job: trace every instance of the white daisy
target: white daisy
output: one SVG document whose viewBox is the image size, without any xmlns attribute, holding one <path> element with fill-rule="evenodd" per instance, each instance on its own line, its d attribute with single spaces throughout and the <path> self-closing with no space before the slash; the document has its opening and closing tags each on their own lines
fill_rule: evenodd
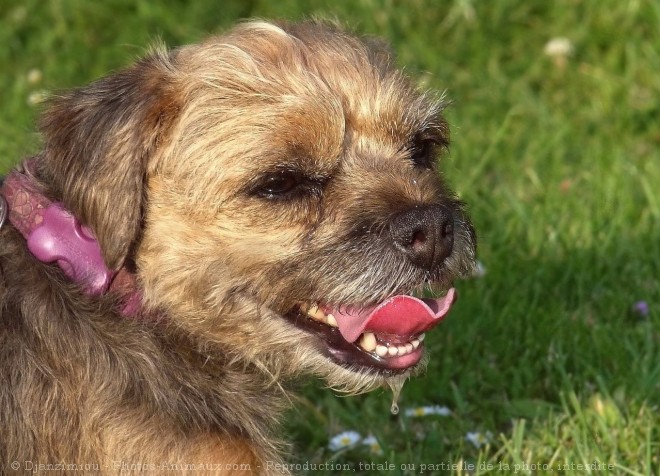
<svg viewBox="0 0 660 476">
<path fill-rule="evenodd" d="M 362 440 L 362 436 L 358 432 L 354 431 L 345 431 L 334 436 L 330 441 L 328 446 L 331 451 L 336 451 L 354 446 Z"/>
<path fill-rule="evenodd" d="M 30 94 L 27 100 L 28 104 L 31 105 L 37 105 L 43 102 L 47 99 L 48 95 L 48 92 L 44 90 L 38 90 L 40 91 L 35 91 Z"/>
<path fill-rule="evenodd" d="M 470 442 L 478 449 L 484 445 L 489 443 L 492 438 L 492 432 L 487 432 L 483 434 L 479 432 L 468 432 L 466 436 L 466 440 Z"/>
<path fill-rule="evenodd" d="M 574 47 L 572 43 L 568 38 L 562 37 L 558 37 L 552 39 L 547 42 L 544 48 L 544 53 L 548 56 L 556 58 L 560 57 L 564 58 L 571 55 L 574 51 Z"/>
<path fill-rule="evenodd" d="M 370 453 L 380 455 L 384 454 L 383 453 L 382 449 L 378 441 L 374 435 L 369 435 L 361 441 L 361 445 L 362 444 L 369 447 Z"/>
<path fill-rule="evenodd" d="M 27 74 L 26 73 L 26 78 L 29 84 L 34 85 L 38 83 L 42 80 L 43 75 L 41 71 L 42 70 L 36 69 L 38 68 L 34 68 L 30 70 L 29 70 Z"/>
<path fill-rule="evenodd" d="M 409 417 L 422 417 L 432 415 L 448 416 L 452 413 L 446 406 L 435 405 L 431 406 L 425 406 L 407 409 L 405 415 Z"/>
</svg>

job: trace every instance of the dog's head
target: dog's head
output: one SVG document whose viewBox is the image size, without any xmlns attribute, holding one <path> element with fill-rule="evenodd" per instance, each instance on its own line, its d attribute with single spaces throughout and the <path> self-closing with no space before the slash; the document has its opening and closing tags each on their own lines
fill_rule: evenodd
<svg viewBox="0 0 660 476">
<path fill-rule="evenodd" d="M 476 246 L 473 229 L 460 203 L 440 178 L 435 158 L 448 145 L 448 128 L 441 116 L 442 101 L 416 90 L 392 64 L 391 54 L 376 41 L 357 39 L 332 26 L 311 22 L 298 25 L 244 24 L 227 34 L 170 52 L 156 51 L 132 67 L 54 101 L 41 125 L 46 139 L 43 172 L 66 205 L 96 232 L 108 265 L 115 267 L 134 261 L 147 308 L 165 312 L 173 323 L 233 360 L 252 363 L 268 373 L 289 375 L 306 371 L 326 377 L 332 386 L 358 391 L 387 376 L 418 367 L 423 354 L 422 334 L 444 316 L 453 301 L 452 281 L 471 270 Z M 447 297 L 417 300 L 427 287 Z"/>
</svg>

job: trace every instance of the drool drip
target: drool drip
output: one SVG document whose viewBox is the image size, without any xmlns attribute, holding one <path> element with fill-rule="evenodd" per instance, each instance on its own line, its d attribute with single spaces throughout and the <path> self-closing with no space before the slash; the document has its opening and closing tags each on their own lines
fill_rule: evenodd
<svg viewBox="0 0 660 476">
<path fill-rule="evenodd" d="M 392 415 L 397 415 L 399 412 L 398 400 L 402 389 L 406 381 L 409 377 L 409 371 L 402 374 L 390 377 L 387 380 L 387 384 L 393 392 L 393 398 L 391 406 L 390 411 Z"/>
</svg>

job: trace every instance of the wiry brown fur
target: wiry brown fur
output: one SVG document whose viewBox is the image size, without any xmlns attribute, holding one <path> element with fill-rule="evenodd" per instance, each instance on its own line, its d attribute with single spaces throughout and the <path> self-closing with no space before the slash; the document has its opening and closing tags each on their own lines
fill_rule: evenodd
<svg viewBox="0 0 660 476">
<path fill-rule="evenodd" d="M 54 267 L 37 262 L 26 250 L 24 239 L 8 224 L 0 232 L 0 462 L 95 463 L 112 473 L 118 463 L 244 463 L 259 473 L 266 473 L 266 461 L 278 462 L 279 440 L 272 431 L 288 399 L 283 385 L 301 373 L 323 376 L 332 387 L 350 392 L 368 391 L 386 381 L 383 373 L 335 364 L 319 351 L 319 340 L 281 317 L 301 302 L 372 304 L 396 293 L 411 293 L 430 280 L 444 286 L 470 269 L 475 251 L 471 225 L 433 167 L 421 167 L 410 160 L 416 141 L 430 140 L 442 148 L 448 141 L 447 125 L 440 116 L 441 102 L 415 90 L 393 65 L 389 53 L 376 42 L 360 40 L 333 26 L 313 23 L 275 25 L 257 22 L 242 24 L 225 35 L 169 52 L 158 49 L 130 68 L 54 100 L 41 122 L 44 144 L 36 174 L 48 195 L 63 203 L 96 232 L 108 266 L 135 269 L 144 294 L 144 315 L 161 317 L 130 320 L 119 316 L 112 295 L 101 299 L 85 296 Z M 387 240 L 387 228 L 394 215 L 415 206 L 437 204 L 452 208 L 455 218 L 454 250 L 441 273 L 425 271 L 405 261 Z M 258 194 L 264 176 L 293 170 L 311 180 L 314 190 L 288 201 L 266 198 Z"/>
</svg>

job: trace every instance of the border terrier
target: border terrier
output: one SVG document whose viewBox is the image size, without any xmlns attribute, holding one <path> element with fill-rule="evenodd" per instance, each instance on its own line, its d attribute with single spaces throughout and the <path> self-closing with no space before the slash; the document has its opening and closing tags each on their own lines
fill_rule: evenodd
<svg viewBox="0 0 660 476">
<path fill-rule="evenodd" d="M 419 90 L 394 65 L 392 54 L 380 40 L 356 37 L 335 25 L 316 21 L 274 24 L 254 20 L 198 44 L 170 50 L 158 46 L 131 67 L 50 100 L 39 124 L 44 147 L 7 176 L 2 187 L 0 245 L 0 461 L 52 465 L 87 464 L 102 472 L 137 472 L 154 464 L 187 465 L 203 461 L 209 473 L 250 469 L 255 473 L 271 473 L 282 452 L 276 424 L 288 402 L 287 384 L 304 375 L 319 376 L 337 390 L 356 394 L 397 381 L 425 367 L 423 334 L 442 320 L 456 298 L 452 282 L 469 274 L 474 264 L 476 235 L 461 203 L 441 178 L 436 159 L 450 140 L 441 97 Z M 439 298 L 423 298 L 430 287 Z"/>
</svg>

